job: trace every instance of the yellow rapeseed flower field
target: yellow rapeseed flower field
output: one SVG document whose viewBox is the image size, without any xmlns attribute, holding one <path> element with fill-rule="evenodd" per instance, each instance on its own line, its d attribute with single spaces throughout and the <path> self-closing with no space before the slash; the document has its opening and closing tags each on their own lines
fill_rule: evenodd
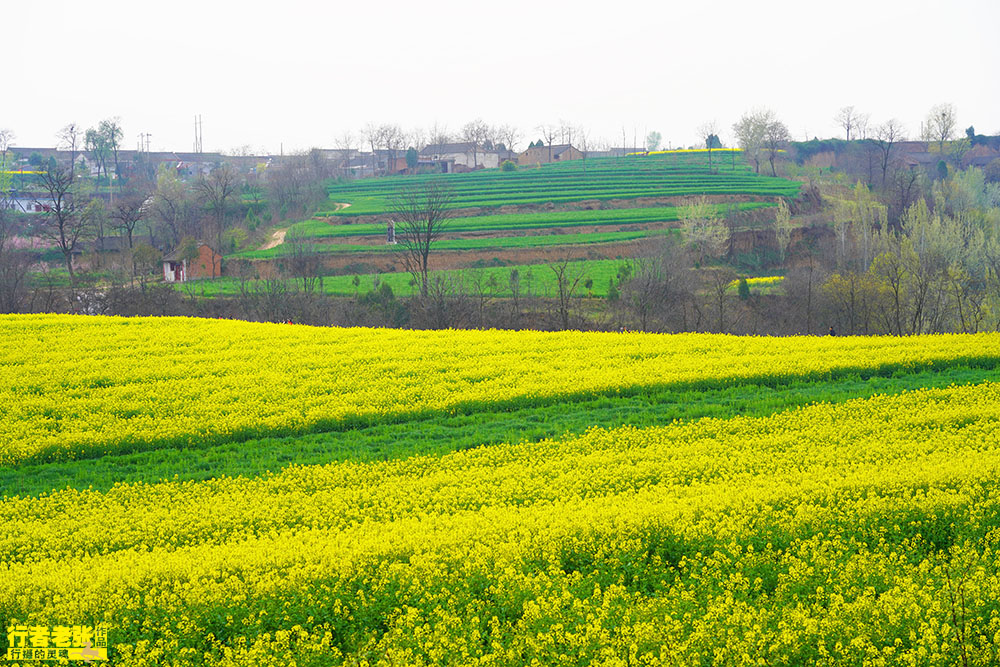
<svg viewBox="0 0 1000 667">
<path fill-rule="evenodd" d="M 411 331 L 360 329 L 325 329 L 290 325 L 176 318 L 91 318 L 76 316 L 0 316 L 0 379 L 0 465 L 170 445 L 311 432 L 429 412 L 458 411 L 489 404 L 527 405 L 564 396 L 664 385 L 719 387 L 744 378 L 778 382 L 787 377 L 825 377 L 841 372 L 929 366 L 936 363 L 1000 358 L 1000 334 L 832 339 L 813 337 L 775 338 L 696 334 L 677 335 L 484 331 Z"/>
<path fill-rule="evenodd" d="M 600 428 L 539 442 L 513 441 L 435 456 L 290 467 L 262 476 L 118 484 L 106 491 L 73 488 L 0 500 L 0 617 L 8 628 L 106 622 L 114 665 L 795 665 L 1000 665 L 1000 383 L 986 382 L 799 407 L 762 417 L 707 418 L 646 428 Z M 997 335 L 869 339 L 625 335 L 568 333 L 346 330 L 177 319 L 13 317 L 0 320 L 5 339 L 19 342 L 2 357 L 4 429 L 11 467 L 41 452 L 79 453 L 157 439 L 156 428 L 187 438 L 232 435 L 244 429 L 310 428 L 335 420 L 453 410 L 477 403 L 517 404 L 590 391 L 628 390 L 644 383 L 718 387 L 747 378 L 827 377 L 851 369 L 904 369 L 958 360 L 986 362 L 1000 347 Z M 27 447 L 39 433 L 52 438 L 42 450 Z M 57 424 L 48 434 L 38 421 Z"/>
</svg>

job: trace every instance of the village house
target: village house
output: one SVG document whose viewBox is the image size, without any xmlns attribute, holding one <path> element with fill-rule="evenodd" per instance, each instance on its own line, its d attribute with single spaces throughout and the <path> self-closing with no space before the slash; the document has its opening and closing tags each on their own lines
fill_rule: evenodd
<svg viewBox="0 0 1000 667">
<path fill-rule="evenodd" d="M 469 142 L 432 144 L 419 151 L 419 162 L 432 162 L 445 165 L 441 170 L 447 173 L 469 170 L 481 167 L 488 168 L 498 168 L 500 163 L 500 153 L 492 149 L 487 149 Z"/>
<path fill-rule="evenodd" d="M 202 242 L 197 245 L 197 255 L 191 260 L 183 258 L 184 248 L 180 247 L 163 257 L 163 276 L 165 282 L 185 282 L 189 280 L 208 278 L 213 278 L 221 276 L 221 268 L 222 256 L 211 248 L 207 243 Z"/>
<path fill-rule="evenodd" d="M 530 166 L 538 164 L 546 164 L 552 162 L 561 162 L 580 159 L 584 156 L 579 150 L 569 144 L 560 144 L 562 145 L 542 146 L 527 149 L 518 155 L 517 162 L 519 166 Z"/>
</svg>

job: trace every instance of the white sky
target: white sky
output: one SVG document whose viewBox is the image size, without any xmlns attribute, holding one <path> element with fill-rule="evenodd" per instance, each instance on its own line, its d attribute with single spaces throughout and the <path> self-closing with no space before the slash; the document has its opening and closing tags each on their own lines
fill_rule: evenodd
<svg viewBox="0 0 1000 667">
<path fill-rule="evenodd" d="M 368 121 L 398 123 L 404 130 L 439 123 L 454 131 L 473 118 L 519 126 L 524 144 L 540 136 L 537 125 L 565 120 L 590 128 L 590 144 L 605 138 L 620 146 L 623 124 L 629 138 L 657 129 L 672 146 L 694 144 L 698 125 L 716 119 L 725 141 L 734 120 L 753 106 L 769 106 L 786 122 L 795 139 L 841 135 L 832 118 L 841 106 L 854 105 L 878 122 L 896 116 L 914 138 L 930 106 L 948 101 L 957 107 L 960 131 L 972 123 L 980 133 L 1000 133 L 1000 0 L 906 1 L 702 0 L 644 2 L 424 0 L 304 2 L 300 0 L 224 1 L 50 0 L 46 2 L 2 0 L 0 11 L 6 66 L 0 89 L 0 128 L 15 132 L 14 146 L 52 146 L 58 129 L 72 121 L 89 128 L 106 117 L 120 116 L 130 149 L 140 132 L 150 132 L 153 150 L 191 150 L 194 114 L 203 115 L 204 150 L 225 150 L 245 144 L 268 152 L 333 146 L 346 129 L 357 134 Z"/>
</svg>

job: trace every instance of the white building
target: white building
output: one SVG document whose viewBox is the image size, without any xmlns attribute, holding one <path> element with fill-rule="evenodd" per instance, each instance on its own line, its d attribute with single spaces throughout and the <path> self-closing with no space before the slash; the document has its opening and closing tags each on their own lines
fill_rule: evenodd
<svg viewBox="0 0 1000 667">
<path fill-rule="evenodd" d="M 488 150 L 469 142 L 460 143 L 432 144 L 421 150 L 419 156 L 421 160 L 452 162 L 456 167 L 461 166 L 471 170 L 478 167 L 493 168 L 498 168 L 500 163 L 500 154 L 495 150 Z"/>
</svg>

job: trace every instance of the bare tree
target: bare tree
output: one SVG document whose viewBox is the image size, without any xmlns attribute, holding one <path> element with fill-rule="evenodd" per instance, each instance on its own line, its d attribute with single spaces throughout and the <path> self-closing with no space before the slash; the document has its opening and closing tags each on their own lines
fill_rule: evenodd
<svg viewBox="0 0 1000 667">
<path fill-rule="evenodd" d="M 159 169 L 156 176 L 156 186 L 152 201 L 152 211 L 160 224 L 159 228 L 166 231 L 169 238 L 169 244 L 172 248 L 178 245 L 184 237 L 195 233 L 193 226 L 193 208 L 191 194 L 186 184 L 179 178 L 174 170 L 164 166 Z"/>
<path fill-rule="evenodd" d="M 759 167 L 762 147 L 764 143 L 768 125 L 773 121 L 773 112 L 766 110 L 755 110 L 744 114 L 733 126 L 733 131 L 739 146 L 748 160 L 753 160 L 755 165 L 755 173 L 759 173 Z"/>
<path fill-rule="evenodd" d="M 410 146 L 419 151 L 424 148 L 427 142 L 425 131 L 419 127 L 414 127 L 406 136 L 406 140 Z"/>
<path fill-rule="evenodd" d="M 714 330 L 718 333 L 725 333 L 727 330 L 730 296 L 731 285 L 736 278 L 736 274 L 732 270 L 724 268 L 708 270 L 708 292 L 712 310 L 714 315 Z"/>
<path fill-rule="evenodd" d="M 773 119 L 767 124 L 764 137 L 764 145 L 768 153 L 768 158 L 772 171 L 772 176 L 776 176 L 775 163 L 775 159 L 778 152 L 786 145 L 790 138 L 790 133 L 784 123 L 776 119 Z"/>
<path fill-rule="evenodd" d="M 904 132 L 902 124 L 896 119 L 891 119 L 877 126 L 874 133 L 873 143 L 877 150 L 880 160 L 879 162 L 882 176 L 882 188 L 887 185 L 887 172 L 893 160 L 895 147 L 898 142 L 904 139 Z"/>
<path fill-rule="evenodd" d="M 237 197 L 240 185 L 238 171 L 228 163 L 224 163 L 210 172 L 208 176 L 201 175 L 195 182 L 195 192 L 207 208 L 211 211 L 215 226 L 216 252 L 222 252 L 222 237 L 225 230 L 227 214 Z"/>
<path fill-rule="evenodd" d="M 855 106 L 845 106 L 840 109 L 834 119 L 845 131 L 846 140 L 850 141 L 852 137 L 852 131 L 856 139 L 860 135 L 864 139 L 864 130 L 867 125 L 867 115 L 856 111 Z"/>
<path fill-rule="evenodd" d="M 8 209 L 0 206 L 0 313 L 13 313 L 21 310 L 27 295 L 27 278 L 32 259 L 28 253 L 13 247 L 14 230 Z"/>
<path fill-rule="evenodd" d="M 91 128 L 86 130 L 84 137 L 84 146 L 85 150 L 90 152 L 91 156 L 97 164 L 97 178 L 100 179 L 102 169 L 108 177 L 107 160 L 110 155 L 110 149 L 101 133 L 96 128 Z"/>
<path fill-rule="evenodd" d="M 570 329 L 571 303 L 582 283 L 586 278 L 585 262 L 573 262 L 567 258 L 549 266 L 555 274 L 558 300 L 558 311 L 560 324 L 563 329 Z"/>
<path fill-rule="evenodd" d="M 576 129 L 574 125 L 568 121 L 560 119 L 559 124 L 559 132 L 561 144 L 572 144 Z"/>
<path fill-rule="evenodd" d="M 103 138 L 104 145 L 110 153 L 115 165 L 115 177 L 119 183 L 119 187 L 121 187 L 121 174 L 119 160 L 119 153 L 123 136 L 123 131 L 120 123 L 120 119 L 116 118 L 107 119 L 100 122 L 98 130 Z M 107 175 L 107 170 L 105 166 L 105 172 Z"/>
<path fill-rule="evenodd" d="M 452 138 L 450 134 L 447 130 L 447 125 L 439 124 L 436 120 L 429 130 L 428 139 L 430 145 L 435 145 L 439 146 L 451 142 Z"/>
<path fill-rule="evenodd" d="M 80 147 L 81 135 L 81 131 L 79 127 L 76 123 L 70 123 L 62 128 L 57 134 L 57 148 L 71 152 L 70 153 L 69 173 L 71 177 L 75 175 L 75 167 L 76 155 Z"/>
<path fill-rule="evenodd" d="M 439 240 L 446 229 L 451 204 L 454 198 L 452 191 L 440 182 L 428 181 L 421 185 L 403 187 L 388 198 L 388 209 L 395 218 L 395 228 L 398 247 L 403 253 L 405 267 L 420 285 L 421 297 L 426 298 L 428 294 L 428 269 L 429 257 L 435 243 Z"/>
<path fill-rule="evenodd" d="M 133 234 L 138 224 L 148 212 L 151 193 L 148 189 L 131 189 L 116 199 L 109 216 L 115 221 L 115 227 L 127 237 L 129 250 L 133 250 Z"/>
<path fill-rule="evenodd" d="M 38 179 L 47 200 L 35 202 L 43 209 L 35 228 L 36 234 L 53 242 L 63 255 L 69 276 L 71 292 L 75 302 L 75 275 L 72 256 L 89 237 L 91 232 L 85 218 L 80 213 L 76 196 L 72 169 L 58 164 L 38 175 Z"/>
<path fill-rule="evenodd" d="M 784 199 L 780 199 L 778 203 L 775 218 L 775 231 L 776 243 L 779 254 L 780 261 L 784 263 L 791 239 L 791 235 L 794 227 L 792 222 L 790 210 Z"/>
<path fill-rule="evenodd" d="M 954 136 L 957 124 L 956 111 L 952 104 L 942 103 L 932 107 L 922 127 L 922 139 L 929 141 L 937 141 L 939 145 L 939 151 L 943 152 L 944 142 L 951 140 Z"/>
<path fill-rule="evenodd" d="M 396 165 L 398 154 L 406 150 L 406 135 L 398 125 L 388 124 L 380 127 L 383 146 L 387 153 L 387 164 L 386 173 L 388 174 L 396 172 Z"/>
<path fill-rule="evenodd" d="M 544 124 L 537 126 L 537 128 L 541 133 L 548 147 L 548 162 L 552 163 L 552 146 L 555 139 L 558 135 L 559 129 L 555 126 Z"/>
<path fill-rule="evenodd" d="M 716 121 L 712 120 L 701 125 L 698 129 L 698 133 L 700 138 L 708 150 L 710 172 L 712 169 L 712 150 L 717 139 L 718 129 Z"/>
<path fill-rule="evenodd" d="M 681 211 L 682 228 L 687 242 L 697 254 L 699 263 L 704 262 L 705 257 L 716 257 L 721 253 L 729 234 L 726 224 L 716 213 L 705 197 L 701 197 L 696 203 L 683 207 Z"/>
<path fill-rule="evenodd" d="M 496 128 L 496 137 L 506 150 L 513 152 L 517 152 L 516 144 L 520 141 L 521 133 L 519 129 L 512 125 L 504 124 Z"/>
<path fill-rule="evenodd" d="M 14 156 L 8 153 L 8 148 L 14 137 L 14 133 L 6 129 L 0 129 L 0 210 L 4 209 L 7 205 L 8 197 L 12 194 L 13 186 L 13 175 L 11 167 L 14 162 Z"/>
<path fill-rule="evenodd" d="M 581 161 L 583 170 L 586 174 L 587 164 L 587 155 L 590 149 L 589 130 L 582 126 L 578 129 L 579 147 L 582 157 Z"/>
<path fill-rule="evenodd" d="M 312 294 L 318 286 L 321 292 L 323 283 L 322 272 L 322 259 L 315 245 L 308 242 L 306 238 L 296 234 L 291 234 L 285 239 L 290 248 L 289 267 L 293 278 L 301 280 L 303 293 Z"/>
<path fill-rule="evenodd" d="M 382 146 L 383 140 L 383 126 L 379 126 L 370 121 L 365 127 L 363 131 L 363 135 L 368 142 L 371 150 L 372 158 L 372 173 L 373 177 L 377 175 L 377 151 Z"/>
<path fill-rule="evenodd" d="M 335 143 L 340 157 L 340 174 L 344 177 L 349 177 L 351 173 L 349 166 L 350 160 L 355 150 L 356 143 L 354 134 L 349 130 L 345 130 L 337 139 Z"/>
<path fill-rule="evenodd" d="M 472 145 L 474 158 L 474 168 L 478 166 L 477 155 L 478 149 L 484 145 L 489 135 L 489 126 L 481 119 L 478 118 L 463 125 L 462 132 L 462 137 L 464 141 L 468 142 Z"/>
</svg>

